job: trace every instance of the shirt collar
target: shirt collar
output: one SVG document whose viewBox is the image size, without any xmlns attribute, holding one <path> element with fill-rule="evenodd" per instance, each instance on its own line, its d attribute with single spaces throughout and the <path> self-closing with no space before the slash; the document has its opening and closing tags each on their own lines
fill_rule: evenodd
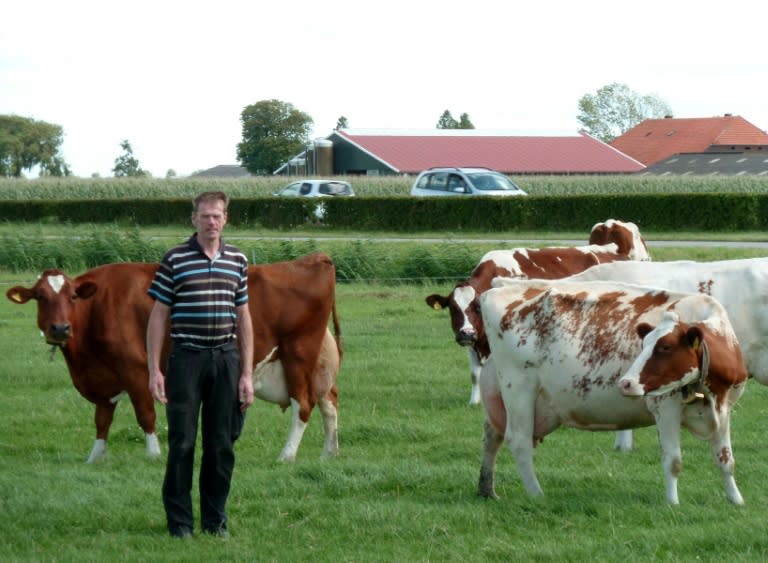
<svg viewBox="0 0 768 563">
<path fill-rule="evenodd" d="M 188 240 L 188 244 L 190 248 L 202 254 L 207 257 L 202 247 L 197 239 L 197 233 L 193 233 Z M 223 239 L 220 239 L 220 245 L 216 255 L 216 257 L 220 257 L 225 245 Z"/>
</svg>

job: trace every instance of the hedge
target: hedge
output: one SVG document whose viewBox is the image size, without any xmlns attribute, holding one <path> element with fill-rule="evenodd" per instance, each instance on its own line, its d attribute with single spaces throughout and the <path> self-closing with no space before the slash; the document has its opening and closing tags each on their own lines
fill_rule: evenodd
<svg viewBox="0 0 768 563">
<path fill-rule="evenodd" d="M 597 221 L 613 218 L 636 222 L 644 231 L 716 231 L 725 232 L 763 230 L 768 226 L 768 194 L 742 193 L 700 193 L 696 194 L 638 194 L 510 197 L 506 198 L 442 198 L 382 197 L 322 198 L 326 211 L 325 224 L 333 228 L 369 231 L 417 232 L 442 230 L 482 232 L 546 230 L 587 230 Z M 0 212 L 5 219 L 29 222 L 96 223 L 148 225 L 188 225 L 191 210 L 189 198 L 161 199 L 112 199 L 92 200 L 0 201 Z M 290 198 L 257 197 L 233 200 L 229 212 L 229 223 L 235 226 L 287 229 L 314 221 L 314 208 L 321 200 Z"/>
</svg>

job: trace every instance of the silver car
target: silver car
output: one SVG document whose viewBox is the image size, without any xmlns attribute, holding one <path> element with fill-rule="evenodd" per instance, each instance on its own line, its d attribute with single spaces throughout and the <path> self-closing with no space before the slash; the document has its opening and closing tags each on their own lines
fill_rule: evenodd
<svg viewBox="0 0 768 563">
<path fill-rule="evenodd" d="M 354 192 L 350 183 L 344 181 L 325 179 L 307 179 L 295 181 L 282 188 L 273 194 L 277 196 L 296 197 L 305 197 L 318 198 L 336 196 L 355 196 Z M 323 220 L 325 213 L 325 208 L 322 203 L 318 203 L 315 207 L 315 215 L 319 220 Z"/>
<path fill-rule="evenodd" d="M 505 175 L 491 169 L 474 167 L 459 168 L 442 167 L 438 168 L 431 168 L 420 173 L 416 179 L 411 190 L 411 196 L 454 196 L 469 195 L 502 196 L 523 196 L 528 194 L 513 182 Z"/>
</svg>

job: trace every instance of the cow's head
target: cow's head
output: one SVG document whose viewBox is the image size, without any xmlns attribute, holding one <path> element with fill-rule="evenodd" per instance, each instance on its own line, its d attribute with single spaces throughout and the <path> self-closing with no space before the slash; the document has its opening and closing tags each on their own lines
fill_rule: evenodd
<svg viewBox="0 0 768 563">
<path fill-rule="evenodd" d="M 590 232 L 589 244 L 603 245 L 611 243 L 615 243 L 618 247 L 618 253 L 627 256 L 630 260 L 645 261 L 650 261 L 651 259 L 646 243 L 639 231 L 637 225 L 631 222 L 624 222 L 612 219 L 610 219 L 604 222 L 595 224 Z"/>
<path fill-rule="evenodd" d="M 622 393 L 629 396 L 658 395 L 682 388 L 694 382 L 702 382 L 706 379 L 709 362 L 709 354 L 701 326 L 681 322 L 677 314 L 673 312 L 666 312 L 657 328 L 643 322 L 637 326 L 637 333 L 643 341 L 641 352 L 618 382 L 619 387 Z"/>
<path fill-rule="evenodd" d="M 468 282 L 459 282 L 447 297 L 433 294 L 426 297 L 426 303 L 435 310 L 448 309 L 450 314 L 452 327 L 457 343 L 462 346 L 473 346 L 478 342 L 478 338 L 483 338 L 485 336 L 478 298 L 476 290 Z"/>
<path fill-rule="evenodd" d="M 61 271 L 57 269 L 48 269 L 43 272 L 34 286 L 30 288 L 15 285 L 6 292 L 7 299 L 18 304 L 24 304 L 33 299 L 37 301 L 38 308 L 37 323 L 47 342 L 52 345 L 63 346 L 72 335 L 73 312 L 77 299 L 86 299 L 92 296 L 96 291 L 97 287 L 95 283 L 88 281 L 79 282 L 71 280 Z"/>
</svg>

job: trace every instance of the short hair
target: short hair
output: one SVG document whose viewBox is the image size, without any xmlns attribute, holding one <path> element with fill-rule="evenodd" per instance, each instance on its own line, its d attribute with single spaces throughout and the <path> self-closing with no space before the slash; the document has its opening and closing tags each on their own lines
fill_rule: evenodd
<svg viewBox="0 0 768 563">
<path fill-rule="evenodd" d="M 219 191 L 206 191 L 195 197 L 193 204 L 193 213 L 197 212 L 201 203 L 203 202 L 212 203 L 219 201 L 223 202 L 224 211 L 227 211 L 229 202 L 229 198 L 226 193 Z"/>
</svg>

